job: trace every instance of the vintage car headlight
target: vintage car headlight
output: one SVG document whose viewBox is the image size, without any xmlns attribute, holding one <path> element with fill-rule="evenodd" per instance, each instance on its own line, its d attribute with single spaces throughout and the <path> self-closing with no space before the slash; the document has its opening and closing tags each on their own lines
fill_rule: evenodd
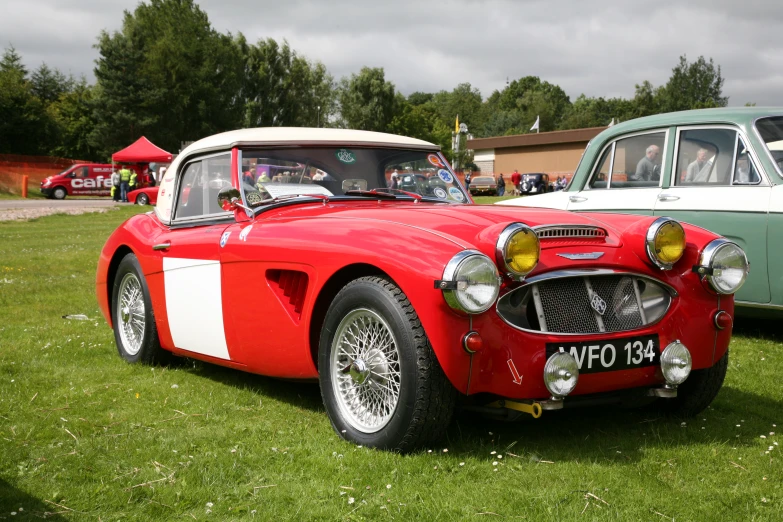
<svg viewBox="0 0 783 522">
<path fill-rule="evenodd" d="M 550 356 L 545 365 L 544 370 L 544 382 L 547 389 L 554 398 L 561 398 L 572 392 L 577 385 L 579 373 L 578 364 L 573 356 L 564 352 L 557 352 Z"/>
<path fill-rule="evenodd" d="M 686 242 L 684 229 L 678 222 L 667 218 L 657 218 L 650 226 L 647 232 L 646 239 L 647 252 L 650 259 L 653 263 L 662 269 L 666 270 L 671 269 L 674 264 L 681 258 L 685 250 Z"/>
<path fill-rule="evenodd" d="M 697 269 L 697 273 L 703 274 L 714 290 L 722 294 L 732 294 L 739 290 L 744 283 L 749 271 L 749 264 L 744 251 L 736 244 L 728 240 L 721 238 L 711 241 L 704 249 L 700 258 L 700 265 Z"/>
<path fill-rule="evenodd" d="M 540 255 L 540 243 L 537 235 L 529 226 L 519 223 L 512 223 L 503 230 L 498 239 L 496 246 L 496 257 L 499 265 L 504 268 L 507 272 L 516 276 L 523 277 L 531 272 L 537 265 Z"/>
<path fill-rule="evenodd" d="M 498 297 L 500 286 L 500 279 L 495 263 L 484 254 L 474 250 L 465 250 L 455 255 L 446 266 L 441 283 L 445 300 L 454 309 L 472 314 L 482 313 L 490 308 Z"/>
<path fill-rule="evenodd" d="M 660 360 L 662 373 L 667 383 L 671 385 L 678 385 L 685 381 L 691 372 L 692 365 L 692 361 L 690 353 L 686 346 L 679 341 L 675 341 L 666 346 L 661 355 Z"/>
</svg>

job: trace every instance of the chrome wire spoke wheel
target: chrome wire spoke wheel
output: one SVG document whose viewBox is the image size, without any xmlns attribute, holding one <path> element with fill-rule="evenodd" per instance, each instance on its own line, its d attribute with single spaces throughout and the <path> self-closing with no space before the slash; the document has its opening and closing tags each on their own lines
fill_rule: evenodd
<svg viewBox="0 0 783 522">
<path fill-rule="evenodd" d="M 143 293 L 140 281 L 134 273 L 127 273 L 121 281 L 116 304 L 118 308 L 117 325 L 123 349 L 131 356 L 136 355 L 141 349 L 144 337 L 146 325 L 145 320 L 145 306 Z"/>
<path fill-rule="evenodd" d="M 382 317 L 373 311 L 361 308 L 349 312 L 339 324 L 332 344 L 330 367 L 332 385 L 338 407 L 344 417 L 355 429 L 364 433 L 375 433 L 388 424 L 396 409 L 400 398 L 401 380 L 400 355 L 398 345 L 390 327 Z"/>
</svg>

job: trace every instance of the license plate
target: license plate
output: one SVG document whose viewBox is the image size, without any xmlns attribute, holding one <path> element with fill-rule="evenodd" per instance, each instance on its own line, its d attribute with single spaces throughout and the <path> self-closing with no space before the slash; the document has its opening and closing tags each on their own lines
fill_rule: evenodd
<svg viewBox="0 0 783 522">
<path fill-rule="evenodd" d="M 604 372 L 638 368 L 658 365 L 660 360 L 660 347 L 658 335 L 645 335 L 602 341 L 546 343 L 546 349 L 547 357 L 558 351 L 563 351 L 572 355 L 576 360 L 581 374 Z"/>
</svg>

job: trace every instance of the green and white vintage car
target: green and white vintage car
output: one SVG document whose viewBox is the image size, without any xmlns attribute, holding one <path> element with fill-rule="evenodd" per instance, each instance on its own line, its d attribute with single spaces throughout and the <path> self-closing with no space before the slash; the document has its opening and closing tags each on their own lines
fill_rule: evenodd
<svg viewBox="0 0 783 522">
<path fill-rule="evenodd" d="M 686 111 L 640 118 L 614 125 L 599 134 L 588 145 L 569 186 L 563 191 L 503 201 L 497 204 L 553 208 L 576 211 L 629 213 L 666 216 L 703 227 L 734 241 L 744 249 L 750 262 L 751 270 L 746 283 L 736 295 L 737 312 L 765 316 L 764 310 L 783 314 L 783 108 L 744 107 Z"/>
</svg>

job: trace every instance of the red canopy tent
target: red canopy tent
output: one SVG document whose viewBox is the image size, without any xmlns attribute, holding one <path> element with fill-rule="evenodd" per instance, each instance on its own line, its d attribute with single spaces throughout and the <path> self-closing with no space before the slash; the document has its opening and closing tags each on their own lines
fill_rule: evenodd
<svg viewBox="0 0 783 522">
<path fill-rule="evenodd" d="M 112 162 L 143 163 L 155 162 L 170 163 L 172 160 L 172 154 L 158 147 L 148 140 L 146 137 L 142 136 L 136 142 L 112 155 Z"/>
</svg>

